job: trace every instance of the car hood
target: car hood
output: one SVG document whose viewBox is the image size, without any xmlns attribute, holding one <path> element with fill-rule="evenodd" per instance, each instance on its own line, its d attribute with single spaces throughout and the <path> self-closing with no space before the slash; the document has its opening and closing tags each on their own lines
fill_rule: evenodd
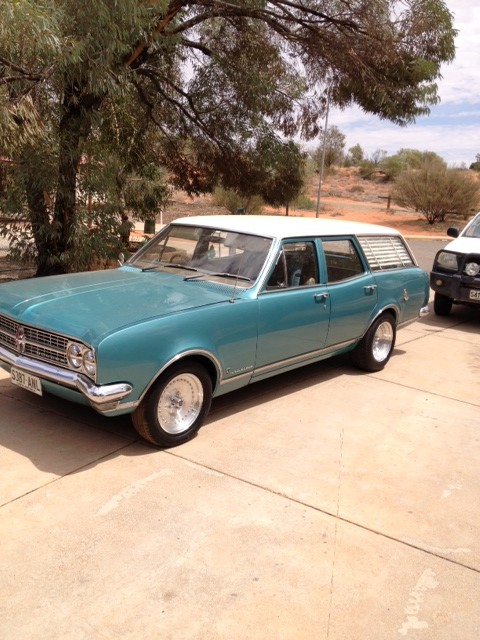
<svg viewBox="0 0 480 640">
<path fill-rule="evenodd" d="M 460 236 L 447 244 L 444 250 L 452 251 L 465 254 L 470 253 L 480 253 L 480 238 L 476 238 L 466 237 Z"/>
<path fill-rule="evenodd" d="M 120 269 L 37 278 L 7 283 L 0 287 L 0 313 L 5 313 L 19 322 L 80 339 L 92 344 L 107 334 L 129 325 L 193 308 L 224 302 L 232 297 L 232 287 L 215 284 L 201 280 L 185 281 L 182 276 L 155 271 L 143 272 L 126 266 Z"/>
</svg>

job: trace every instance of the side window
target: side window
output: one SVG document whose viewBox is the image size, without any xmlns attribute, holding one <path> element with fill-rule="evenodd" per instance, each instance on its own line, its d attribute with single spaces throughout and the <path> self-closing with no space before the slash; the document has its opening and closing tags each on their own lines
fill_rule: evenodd
<svg viewBox="0 0 480 640">
<path fill-rule="evenodd" d="M 363 273 L 364 271 L 359 255 L 352 241 L 347 239 L 322 240 L 327 269 L 327 277 L 328 283 L 332 283 L 339 282 L 354 277 Z"/>
<path fill-rule="evenodd" d="M 318 283 L 318 270 L 314 244 L 312 241 L 287 242 L 285 243 L 279 256 L 275 267 L 267 283 L 267 289 L 276 289 L 307 286 Z"/>
<path fill-rule="evenodd" d="M 283 249 L 279 255 L 274 269 L 271 274 L 267 283 L 266 288 L 269 290 L 286 288 L 287 283 L 285 256 Z"/>
<path fill-rule="evenodd" d="M 372 271 L 380 271 L 410 267 L 414 266 L 414 262 L 401 236 L 365 236 L 358 239 Z"/>
</svg>

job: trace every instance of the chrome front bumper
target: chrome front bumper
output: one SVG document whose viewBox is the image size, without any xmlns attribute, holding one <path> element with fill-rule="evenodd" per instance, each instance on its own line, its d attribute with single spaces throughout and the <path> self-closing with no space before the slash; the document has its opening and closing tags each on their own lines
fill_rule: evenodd
<svg viewBox="0 0 480 640">
<path fill-rule="evenodd" d="M 0 361 L 9 365 L 20 369 L 43 380 L 48 381 L 79 392 L 87 399 L 94 409 L 100 413 L 106 413 L 113 410 L 120 401 L 132 392 L 132 386 L 127 383 L 116 383 L 105 385 L 97 385 L 82 374 L 60 368 L 53 365 L 33 360 L 24 356 L 14 354 L 0 346 Z"/>
</svg>

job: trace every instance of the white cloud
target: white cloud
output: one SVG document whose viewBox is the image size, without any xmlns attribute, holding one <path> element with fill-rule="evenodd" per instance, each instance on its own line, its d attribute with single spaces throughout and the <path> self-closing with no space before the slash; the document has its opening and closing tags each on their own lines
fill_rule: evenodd
<svg viewBox="0 0 480 640">
<path fill-rule="evenodd" d="M 477 102 L 480 94 L 480 75 L 478 71 L 478 61 L 480 50 L 478 34 L 478 26 L 480 22 L 480 7 L 470 0 L 448 0 L 447 5 L 454 17 L 454 27 L 459 31 L 456 40 L 456 56 L 453 64 L 445 66 L 442 70 L 443 79 L 439 83 L 440 94 L 443 103 L 451 102 L 456 104 Z"/>
<path fill-rule="evenodd" d="M 455 112 L 448 115 L 448 118 L 457 119 L 473 118 L 477 118 L 480 123 L 480 108 L 476 110 L 471 110 L 469 111 L 467 110 Z"/>
</svg>

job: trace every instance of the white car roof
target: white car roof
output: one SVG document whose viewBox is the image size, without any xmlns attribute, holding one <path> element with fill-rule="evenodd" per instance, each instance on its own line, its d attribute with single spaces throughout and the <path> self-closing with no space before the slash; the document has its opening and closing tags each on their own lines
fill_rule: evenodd
<svg viewBox="0 0 480 640">
<path fill-rule="evenodd" d="M 299 236 L 348 235 L 402 235 L 397 231 L 388 227 L 366 223 L 318 218 L 307 218 L 292 216 L 258 215 L 209 215 L 179 218 L 172 222 L 184 225 L 204 226 L 235 232 L 252 234 L 275 238 L 286 238 Z"/>
</svg>

